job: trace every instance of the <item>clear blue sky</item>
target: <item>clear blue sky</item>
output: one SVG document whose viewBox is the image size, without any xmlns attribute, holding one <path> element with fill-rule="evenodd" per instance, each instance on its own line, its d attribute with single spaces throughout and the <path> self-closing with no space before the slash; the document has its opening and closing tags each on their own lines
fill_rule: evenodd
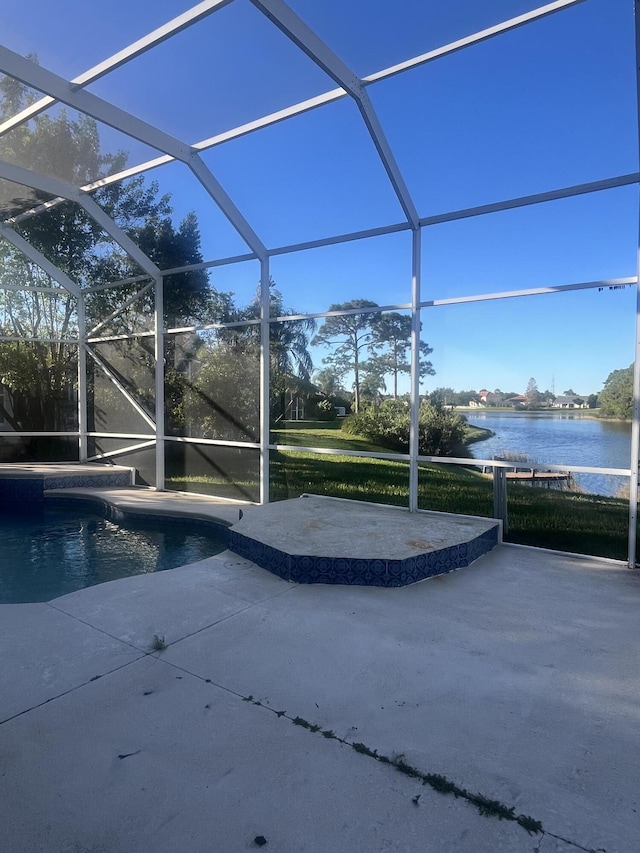
<svg viewBox="0 0 640 853">
<path fill-rule="evenodd" d="M 638 171 L 632 0 L 586 0 L 584 4 L 368 88 L 421 216 Z M 204 153 L 204 158 L 268 247 L 402 221 L 402 214 L 353 103 L 344 100 Z M 190 143 L 330 89 L 335 85 L 245 0 L 238 0 L 201 24 L 96 83 L 90 89 Z M 437 373 L 426 386 L 523 390 L 532 375 L 542 389 L 597 391 L 610 371 L 630 364 L 634 353 L 634 292 L 583 292 L 424 310 L 423 337 L 435 349 L 431 357 Z M 631 187 L 430 228 L 423 232 L 423 300 L 635 275 L 638 234 L 638 190 Z M 394 0 L 290 0 L 292 6 L 358 74 L 367 74 L 540 5 L 526 0 Z M 21 53 L 35 52 L 44 66 L 71 78 L 189 6 L 188 0 L 156 0 L 153 4 L 113 0 L 107 6 L 82 0 L 3 0 L 1 41 Z M 406 233 L 273 259 L 272 274 L 291 309 L 315 312 L 354 298 L 368 298 L 384 304 L 410 301 L 410 239 Z M 206 259 L 246 252 L 246 248 L 183 165 L 174 164 L 152 173 L 163 191 L 172 192 L 177 219 L 194 208 L 201 224 Z M 259 271 L 253 263 L 212 272 L 212 282 L 246 302 L 255 292 Z M 126 148 L 133 164 L 156 153 L 104 127 L 102 134 L 105 149 Z"/>
</svg>

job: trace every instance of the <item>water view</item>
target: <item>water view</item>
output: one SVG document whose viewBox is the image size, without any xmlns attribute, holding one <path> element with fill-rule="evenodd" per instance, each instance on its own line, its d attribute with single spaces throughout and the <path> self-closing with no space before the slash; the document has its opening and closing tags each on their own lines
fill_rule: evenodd
<svg viewBox="0 0 640 853">
<path fill-rule="evenodd" d="M 631 425 L 625 422 L 600 420 L 572 412 L 493 412 L 486 410 L 467 414 L 470 424 L 492 430 L 496 436 L 470 446 L 475 459 L 488 459 L 505 454 L 521 454 L 539 463 L 615 468 L 629 468 Z M 628 485 L 628 477 L 594 474 L 577 474 L 574 479 L 583 491 L 606 495 L 620 494 Z"/>
</svg>

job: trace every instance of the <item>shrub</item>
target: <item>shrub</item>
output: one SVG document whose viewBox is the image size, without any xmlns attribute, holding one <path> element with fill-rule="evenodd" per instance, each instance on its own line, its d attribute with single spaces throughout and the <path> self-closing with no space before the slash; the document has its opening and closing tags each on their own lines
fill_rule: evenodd
<svg viewBox="0 0 640 853">
<path fill-rule="evenodd" d="M 406 400 L 384 400 L 379 406 L 372 406 L 357 414 L 352 415 L 342 424 L 342 429 L 349 434 L 361 436 L 382 446 L 398 452 L 407 453 L 409 448 L 410 420 L 410 409 Z M 459 452 L 464 444 L 466 424 L 466 419 L 460 415 L 445 409 L 440 404 L 423 401 L 420 405 L 419 414 L 419 454 L 424 455 L 452 456 Z"/>
<path fill-rule="evenodd" d="M 323 399 L 317 403 L 316 410 L 316 415 L 318 420 L 329 421 L 335 421 L 337 417 L 336 409 L 329 399 Z"/>
</svg>

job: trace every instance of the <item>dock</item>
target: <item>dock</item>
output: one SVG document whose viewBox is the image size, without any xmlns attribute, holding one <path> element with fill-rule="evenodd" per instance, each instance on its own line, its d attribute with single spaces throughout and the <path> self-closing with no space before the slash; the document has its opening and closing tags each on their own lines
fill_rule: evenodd
<svg viewBox="0 0 640 853">
<path fill-rule="evenodd" d="M 524 470 L 506 471 L 506 477 L 508 481 L 515 481 L 534 484 L 536 483 L 545 484 L 549 487 L 553 484 L 565 483 L 571 481 L 571 474 L 568 472 L 546 472 L 530 468 Z M 483 470 L 483 474 L 489 477 L 493 478 L 493 473 L 486 470 L 487 465 Z"/>
</svg>

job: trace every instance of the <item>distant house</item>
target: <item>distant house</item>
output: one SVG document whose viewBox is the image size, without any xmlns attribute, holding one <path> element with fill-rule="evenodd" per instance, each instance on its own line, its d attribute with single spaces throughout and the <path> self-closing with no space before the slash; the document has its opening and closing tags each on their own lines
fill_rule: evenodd
<svg viewBox="0 0 640 853">
<path fill-rule="evenodd" d="M 480 407 L 497 406 L 502 405 L 503 401 L 502 395 L 483 389 L 477 393 L 480 401 L 479 405 Z"/>
<path fill-rule="evenodd" d="M 527 405 L 529 400 L 523 395 L 516 395 L 505 400 L 504 401 L 504 406 L 516 408 Z"/>
<path fill-rule="evenodd" d="M 552 403 L 552 408 L 561 409 L 583 409 L 588 408 L 587 396 L 583 397 L 579 395 L 558 395 Z"/>
</svg>

